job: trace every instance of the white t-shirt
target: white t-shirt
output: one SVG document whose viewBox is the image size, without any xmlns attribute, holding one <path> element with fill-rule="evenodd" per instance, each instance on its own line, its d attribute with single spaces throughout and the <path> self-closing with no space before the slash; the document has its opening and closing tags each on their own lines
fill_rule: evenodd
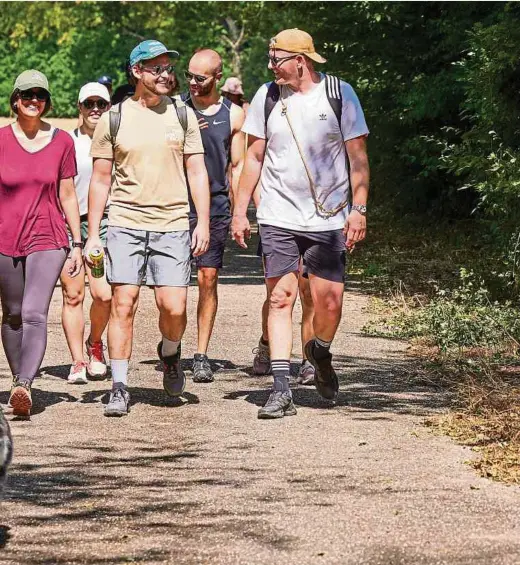
<svg viewBox="0 0 520 565">
<path fill-rule="evenodd" d="M 89 186 L 93 170 L 93 160 L 90 156 L 90 151 L 92 140 L 88 135 L 82 133 L 78 128 L 69 133 L 74 141 L 78 174 L 74 178 L 75 186 L 79 207 L 80 215 L 87 214 L 88 208 L 88 196 Z"/>
<path fill-rule="evenodd" d="M 277 102 L 270 115 L 266 131 L 264 108 L 269 82 L 258 89 L 251 103 L 242 131 L 250 135 L 267 140 L 264 160 L 261 175 L 260 205 L 257 214 L 258 223 L 301 231 L 325 231 L 343 228 L 348 212 L 346 208 L 330 219 L 318 215 L 303 162 L 285 116 L 281 114 L 282 110 L 281 101 Z M 329 210 L 341 204 L 348 195 L 349 183 L 344 141 L 369 134 L 360 103 L 352 87 L 341 80 L 342 108 L 341 129 L 326 94 L 325 76 L 321 73 L 321 82 L 306 94 L 296 93 L 287 87 L 283 87 L 282 92 L 293 127 L 313 177 L 320 202 Z"/>
</svg>

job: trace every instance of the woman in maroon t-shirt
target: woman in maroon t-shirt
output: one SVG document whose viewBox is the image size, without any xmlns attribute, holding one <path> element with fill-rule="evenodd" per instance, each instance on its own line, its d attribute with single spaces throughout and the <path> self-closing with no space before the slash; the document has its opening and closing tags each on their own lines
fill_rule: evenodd
<svg viewBox="0 0 520 565">
<path fill-rule="evenodd" d="M 73 236 L 73 247 L 69 273 L 72 277 L 78 274 L 82 265 L 79 211 L 73 180 L 77 172 L 73 139 L 66 133 L 41 120 L 52 104 L 46 77 L 38 71 L 28 70 L 19 75 L 15 82 L 9 103 L 18 119 L 12 124 L 0 129 L 0 294 L 3 314 L 1 336 L 7 359 L 13 375 L 13 383 L 9 402 L 15 415 L 29 416 L 32 404 L 30 387 L 40 367 L 45 352 L 47 339 L 47 315 L 53 291 L 67 256 L 69 246 L 66 227 L 66 221 Z"/>
</svg>

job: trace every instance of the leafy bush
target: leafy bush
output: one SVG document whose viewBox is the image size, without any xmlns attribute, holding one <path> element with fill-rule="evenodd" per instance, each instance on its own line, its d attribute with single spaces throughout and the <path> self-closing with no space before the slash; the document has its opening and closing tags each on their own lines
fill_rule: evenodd
<svg viewBox="0 0 520 565">
<path fill-rule="evenodd" d="M 443 351 L 475 347 L 484 347 L 499 348 L 512 343 L 518 344 L 520 340 L 520 321 L 517 309 L 510 303 L 490 303 L 489 292 L 472 272 L 461 269 L 459 286 L 454 290 L 438 289 L 436 296 L 421 308 L 405 310 L 401 310 L 373 326 L 366 326 L 365 331 L 372 335 L 389 335 L 401 338 L 425 338 L 431 344 L 437 346 Z"/>
</svg>

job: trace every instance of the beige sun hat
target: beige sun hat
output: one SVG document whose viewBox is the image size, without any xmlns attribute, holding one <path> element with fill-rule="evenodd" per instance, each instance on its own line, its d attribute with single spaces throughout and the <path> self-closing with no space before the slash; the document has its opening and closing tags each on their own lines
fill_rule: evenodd
<svg viewBox="0 0 520 565">
<path fill-rule="evenodd" d="M 326 59 L 324 58 L 315 51 L 313 40 L 311 36 L 305 31 L 296 28 L 280 31 L 275 37 L 271 39 L 269 47 L 271 49 L 278 49 L 293 53 L 298 53 L 303 54 L 312 60 L 318 63 L 325 63 Z"/>
<path fill-rule="evenodd" d="M 242 86 L 242 83 L 240 79 L 236 77 L 229 77 L 225 82 L 220 91 L 231 94 L 238 95 L 243 95 L 244 93 Z"/>
</svg>

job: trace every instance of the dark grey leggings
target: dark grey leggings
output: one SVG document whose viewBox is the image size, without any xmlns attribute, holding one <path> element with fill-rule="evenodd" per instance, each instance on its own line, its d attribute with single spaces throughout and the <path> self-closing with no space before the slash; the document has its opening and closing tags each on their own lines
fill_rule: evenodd
<svg viewBox="0 0 520 565">
<path fill-rule="evenodd" d="M 21 381 L 32 383 L 39 369 L 45 353 L 47 342 L 47 317 L 53 291 L 67 256 L 66 249 L 35 252 L 23 258 L 13 258 L 0 254 L 0 296 L 3 313 L 1 331 L 2 344 L 13 375 L 18 375 Z"/>
</svg>

